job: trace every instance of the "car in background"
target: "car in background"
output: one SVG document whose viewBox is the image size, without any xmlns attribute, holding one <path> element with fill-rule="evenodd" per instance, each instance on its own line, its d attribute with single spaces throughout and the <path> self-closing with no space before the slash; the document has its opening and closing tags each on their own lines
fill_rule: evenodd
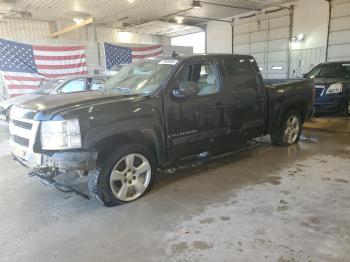
<svg viewBox="0 0 350 262">
<path fill-rule="evenodd" d="M 314 107 L 316 113 L 337 112 L 345 116 L 350 116 L 350 61 L 345 62 L 334 62 L 322 63 L 318 65 L 314 68 L 308 73 L 303 75 L 305 78 L 314 79 L 315 87 L 315 98 Z"/>
<path fill-rule="evenodd" d="M 101 91 L 105 91 L 104 85 L 105 81 L 109 79 L 111 76 L 99 75 L 72 75 L 49 79 L 43 79 L 40 84 L 38 89 L 33 92 L 29 94 L 24 95 L 4 100 L 0 104 L 0 119 L 8 121 L 9 114 L 10 108 L 14 105 L 19 105 L 39 96 L 48 95 L 53 95 L 63 93 L 71 93 L 78 92 L 95 91 L 99 90 Z"/>
</svg>

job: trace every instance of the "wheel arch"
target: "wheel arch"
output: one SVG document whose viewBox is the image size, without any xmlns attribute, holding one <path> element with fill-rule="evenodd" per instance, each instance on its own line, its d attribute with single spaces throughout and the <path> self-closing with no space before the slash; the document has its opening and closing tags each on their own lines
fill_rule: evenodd
<svg viewBox="0 0 350 262">
<path fill-rule="evenodd" d="M 125 132 L 111 133 L 95 140 L 90 142 L 89 147 L 98 152 L 97 165 L 102 163 L 108 156 L 112 152 L 119 147 L 124 145 L 131 144 L 140 144 L 145 146 L 150 149 L 154 156 L 158 165 L 165 161 L 165 148 L 163 140 L 161 139 L 162 135 L 161 131 L 153 129 L 144 129 L 140 130 L 134 129 L 133 130 L 123 131 Z"/>
<path fill-rule="evenodd" d="M 302 99 L 298 99 L 300 100 L 286 101 L 285 103 L 281 104 L 277 110 L 277 114 L 273 121 L 272 125 L 270 127 L 270 133 L 274 131 L 278 126 L 280 122 L 283 118 L 289 111 L 294 110 L 300 113 L 301 121 L 303 124 L 307 117 L 307 109 L 308 105 L 306 101 Z"/>
</svg>

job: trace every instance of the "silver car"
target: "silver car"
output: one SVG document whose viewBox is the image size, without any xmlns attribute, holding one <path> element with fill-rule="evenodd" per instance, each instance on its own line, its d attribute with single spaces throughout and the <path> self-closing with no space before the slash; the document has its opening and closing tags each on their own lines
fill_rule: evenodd
<svg viewBox="0 0 350 262">
<path fill-rule="evenodd" d="M 0 104 L 0 120 L 8 121 L 9 113 L 10 108 L 14 105 L 17 105 L 23 103 L 39 96 L 48 95 L 53 95 L 63 93 L 83 92 L 90 91 L 105 91 L 104 85 L 105 81 L 109 79 L 111 76 L 95 75 L 73 75 L 71 76 L 65 76 L 57 78 L 49 79 L 43 79 L 40 84 L 38 89 L 36 89 L 33 93 L 12 98 L 4 100 Z"/>
</svg>

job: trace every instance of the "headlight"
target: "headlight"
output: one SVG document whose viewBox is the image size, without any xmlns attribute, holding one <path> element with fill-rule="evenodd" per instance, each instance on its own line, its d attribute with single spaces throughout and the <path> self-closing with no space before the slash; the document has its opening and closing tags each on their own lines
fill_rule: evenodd
<svg viewBox="0 0 350 262">
<path fill-rule="evenodd" d="M 81 140 L 80 127 L 78 118 L 73 120 L 57 121 L 45 121 L 41 122 L 41 143 L 42 149 L 47 150 L 51 150 L 72 149 L 81 148 L 82 145 Z"/>
<path fill-rule="evenodd" d="M 331 86 L 327 89 L 326 94 L 330 94 L 341 93 L 343 88 L 343 87 L 342 83 L 335 83 L 331 85 L 329 85 Z"/>
</svg>

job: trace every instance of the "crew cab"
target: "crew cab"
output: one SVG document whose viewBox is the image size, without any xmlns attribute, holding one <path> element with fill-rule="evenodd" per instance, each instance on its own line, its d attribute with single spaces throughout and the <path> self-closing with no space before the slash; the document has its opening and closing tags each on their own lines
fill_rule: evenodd
<svg viewBox="0 0 350 262">
<path fill-rule="evenodd" d="M 10 114 L 10 148 L 15 159 L 29 168 L 31 174 L 52 179 L 58 174 L 73 172 L 82 176 L 88 176 L 91 196 L 106 206 L 129 202 L 137 199 L 149 191 L 155 181 L 157 169 L 175 167 L 181 162 L 222 153 L 230 150 L 232 146 L 245 140 L 270 134 L 272 143 L 281 146 L 289 146 L 298 142 L 303 122 L 309 118 L 312 111 L 313 97 L 313 80 L 292 81 L 265 87 L 261 74 L 253 57 L 244 55 L 226 55 L 203 55 L 160 57 L 141 60 L 128 65 L 105 83 L 106 92 L 95 92 L 64 94 L 36 98 L 21 105 L 13 107 Z"/>
<path fill-rule="evenodd" d="M 308 73 L 303 76 L 306 78 L 313 79 L 315 83 L 316 94 L 314 106 L 316 113 L 334 112 L 346 116 L 350 116 L 350 61 L 348 62 L 334 62 L 322 63 L 315 67 Z"/>
<path fill-rule="evenodd" d="M 9 116 L 10 108 L 14 105 L 25 103 L 25 102 L 44 95 L 53 95 L 61 93 L 83 92 L 87 91 L 100 90 L 104 90 L 104 83 L 110 76 L 94 75 L 69 75 L 50 79 L 43 79 L 40 83 L 38 89 L 34 90 L 32 93 L 14 97 L 12 98 L 6 99 L 0 103 L 0 120 L 9 121 Z"/>
</svg>

